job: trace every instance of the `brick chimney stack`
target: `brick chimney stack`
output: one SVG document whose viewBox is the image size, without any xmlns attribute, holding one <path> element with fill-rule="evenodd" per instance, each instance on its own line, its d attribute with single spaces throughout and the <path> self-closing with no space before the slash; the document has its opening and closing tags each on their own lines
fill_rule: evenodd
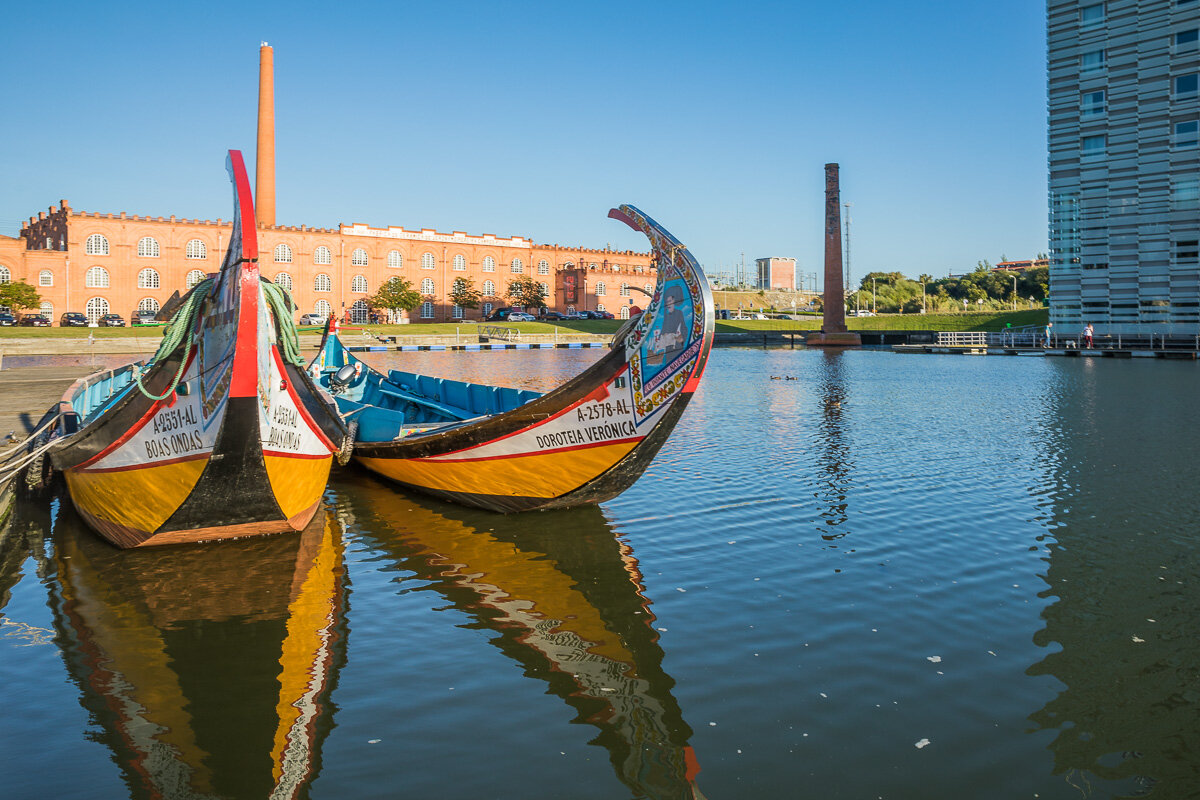
<svg viewBox="0 0 1200 800">
<path fill-rule="evenodd" d="M 827 333 L 842 333 L 847 331 L 845 320 L 843 265 L 843 255 L 841 238 L 839 167 L 838 163 L 827 163 L 825 167 L 825 235 L 824 258 L 824 298 L 823 331 Z"/>
<path fill-rule="evenodd" d="M 275 139 L 273 61 L 273 49 L 264 41 L 260 48 L 260 67 L 256 170 L 255 208 L 257 225 L 274 227 L 276 223 L 275 180 Z"/>
</svg>

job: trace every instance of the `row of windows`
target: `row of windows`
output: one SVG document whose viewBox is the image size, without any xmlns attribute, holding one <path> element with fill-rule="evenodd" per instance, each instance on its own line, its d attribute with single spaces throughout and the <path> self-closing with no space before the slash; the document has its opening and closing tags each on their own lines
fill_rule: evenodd
<svg viewBox="0 0 1200 800">
<path fill-rule="evenodd" d="M 110 255 L 110 246 L 107 238 L 99 233 L 88 236 L 85 242 L 85 252 L 89 255 Z M 152 237 L 143 237 L 137 244 L 138 257 L 155 258 L 160 256 L 160 244 Z M 186 243 L 185 251 L 187 259 L 207 259 L 207 245 L 199 239 L 192 239 Z M 294 250 L 287 243 L 281 243 L 274 248 L 272 260 L 276 263 L 294 263 Z M 333 262 L 330 248 L 322 245 L 313 251 L 313 263 L 317 265 L 329 265 Z M 355 248 L 351 255 L 351 265 L 356 266 L 369 266 L 369 256 L 364 248 Z M 391 250 L 386 259 L 388 268 L 403 268 L 403 256 L 399 251 Z M 432 252 L 424 252 L 420 259 L 421 269 L 436 269 L 436 258 Z M 461 254 L 453 257 L 453 271 L 464 271 L 468 268 L 466 258 Z M 510 273 L 524 274 L 524 264 L 521 258 L 514 258 L 510 263 Z M 482 262 L 482 271 L 494 272 L 497 264 L 493 257 L 487 255 Z M 551 274 L 548 260 L 543 259 L 538 262 L 537 273 L 543 275 Z"/>
<path fill-rule="evenodd" d="M 110 273 L 105 267 L 93 266 L 85 272 L 85 286 L 89 288 L 109 288 L 111 284 Z M 161 277 L 155 269 L 145 268 L 138 272 L 138 289 L 161 289 Z M 314 276 L 314 291 L 332 292 L 332 279 L 327 273 Z M 351 293 L 367 293 L 369 289 L 366 277 L 362 275 L 354 275 L 351 281 Z M 189 290 L 207 277 L 203 270 L 192 270 L 186 275 L 185 282 Z M 293 277 L 288 273 L 280 272 L 274 277 L 274 282 L 290 291 L 294 289 Z M 53 286 L 53 272 L 43 269 L 39 274 L 39 286 L 46 287 Z M 432 294 L 436 291 L 433 278 L 425 278 L 421 284 L 421 294 Z M 483 296 L 496 296 L 496 284 L 488 279 L 482 285 Z M 11 274 L 8 268 L 0 266 L 0 284 L 10 283 Z M 596 282 L 595 294 L 602 297 L 608 293 L 605 282 Z M 630 296 L 630 284 L 621 283 L 620 296 Z M 540 282 L 544 294 L 549 295 L 548 283 Z M 652 293 L 652 284 L 646 283 L 643 288 L 646 293 Z"/>
<path fill-rule="evenodd" d="M 110 245 L 108 239 L 101 234 L 96 233 L 88 236 L 85 242 L 85 253 L 89 255 L 110 255 Z M 155 258 L 160 257 L 161 249 L 158 241 L 152 237 L 142 237 L 137 244 L 137 255 L 141 258 Z M 207 246 L 201 239 L 192 239 L 185 244 L 185 254 L 187 259 L 207 259 Z"/>
<path fill-rule="evenodd" d="M 1188 120 L 1174 123 L 1172 127 L 1171 145 L 1176 149 L 1200 147 L 1200 120 Z M 1106 154 L 1107 146 L 1107 134 L 1091 134 L 1080 137 L 1080 150 L 1081 156 L 1086 158 L 1099 157 Z"/>
</svg>

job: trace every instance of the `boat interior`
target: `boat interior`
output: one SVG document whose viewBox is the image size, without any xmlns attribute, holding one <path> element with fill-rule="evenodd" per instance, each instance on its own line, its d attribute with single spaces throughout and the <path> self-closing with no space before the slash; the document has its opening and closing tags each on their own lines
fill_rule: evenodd
<svg viewBox="0 0 1200 800">
<path fill-rule="evenodd" d="M 335 398 L 344 416 L 358 424 L 357 440 L 362 441 L 389 441 L 409 432 L 403 429 L 439 427 L 511 411 L 541 396 L 538 392 L 466 382 L 395 370 L 383 375 L 346 353 L 347 365 L 323 368 L 319 381 Z"/>
</svg>

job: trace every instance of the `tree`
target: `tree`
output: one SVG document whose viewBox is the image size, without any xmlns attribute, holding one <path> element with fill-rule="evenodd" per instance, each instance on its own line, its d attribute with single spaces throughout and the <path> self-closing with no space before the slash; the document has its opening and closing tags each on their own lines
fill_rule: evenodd
<svg viewBox="0 0 1200 800">
<path fill-rule="evenodd" d="M 8 306 L 15 314 L 26 308 L 39 308 L 41 299 L 37 289 L 21 280 L 0 285 L 0 306 Z"/>
<path fill-rule="evenodd" d="M 546 296 L 541 287 L 540 283 L 530 278 L 528 279 L 515 279 L 510 282 L 505 296 L 514 304 L 527 309 L 532 308 L 540 308 L 545 306 Z"/>
<path fill-rule="evenodd" d="M 478 308 L 482 299 L 482 293 L 475 288 L 471 279 L 460 277 L 454 280 L 449 296 L 452 302 L 462 308 Z"/>
<path fill-rule="evenodd" d="M 391 278 L 382 284 L 376 294 L 367 299 L 373 307 L 386 309 L 392 312 L 399 310 L 411 311 L 420 306 L 424 299 L 420 293 L 413 288 L 411 283 L 405 278 L 396 276 Z"/>
</svg>

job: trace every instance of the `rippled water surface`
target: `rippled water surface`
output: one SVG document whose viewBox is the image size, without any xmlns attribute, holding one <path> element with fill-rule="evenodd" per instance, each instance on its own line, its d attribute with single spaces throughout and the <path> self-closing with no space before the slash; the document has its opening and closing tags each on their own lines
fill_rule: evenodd
<svg viewBox="0 0 1200 800">
<path fill-rule="evenodd" d="M 501 517 L 402 494 L 354 469 L 334 474 L 325 514 L 302 536 L 135 552 L 115 552 L 82 527 L 66 504 L 20 510 L 0 561 L 0 797 L 651 798 L 1187 798 L 1200 788 L 1200 577 L 1196 403 L 1200 366 L 1190 362 L 896 355 L 889 352 L 719 349 L 680 425 L 642 480 L 602 507 Z M 375 363 L 534 389 L 548 389 L 598 358 L 602 351 L 380 354 Z"/>
</svg>

